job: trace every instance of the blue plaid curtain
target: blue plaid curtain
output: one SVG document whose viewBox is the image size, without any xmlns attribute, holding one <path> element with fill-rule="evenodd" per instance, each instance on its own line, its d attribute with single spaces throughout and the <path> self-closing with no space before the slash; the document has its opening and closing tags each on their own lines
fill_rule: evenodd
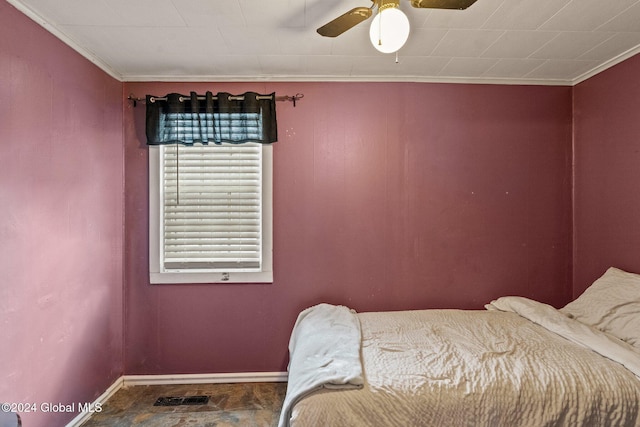
<svg viewBox="0 0 640 427">
<path fill-rule="evenodd" d="M 175 144 L 191 145 L 195 143 L 208 144 L 212 142 L 216 144 L 227 143 L 239 144 L 249 142 L 269 144 L 277 141 L 277 128 L 275 102 L 275 93 L 268 95 L 262 95 L 252 92 L 237 95 L 221 92 L 214 95 L 209 92 L 202 96 L 192 92 L 189 96 L 173 93 L 162 97 L 146 95 L 146 133 L 148 145 Z"/>
</svg>

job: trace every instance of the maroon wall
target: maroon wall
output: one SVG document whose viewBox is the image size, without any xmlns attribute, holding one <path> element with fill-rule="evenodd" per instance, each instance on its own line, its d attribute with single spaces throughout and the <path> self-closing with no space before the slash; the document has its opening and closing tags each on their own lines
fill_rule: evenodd
<svg viewBox="0 0 640 427">
<path fill-rule="evenodd" d="M 575 214 L 574 225 L 575 234 L 574 251 L 574 294 L 578 295 L 609 267 L 614 266 L 634 272 L 640 272 L 640 82 L 640 56 L 635 56 L 574 87 Z"/>
<path fill-rule="evenodd" d="M 2 0 L 0 4 L 0 207 L 0 272 L 0 402 L 31 403 L 37 405 L 34 412 L 22 411 L 23 425 L 31 427 L 60 426 L 74 418 L 76 413 L 45 413 L 40 404 L 92 402 L 123 373 L 122 277 L 123 229 L 123 184 L 122 84 L 109 76 L 8 4 Z"/>
<path fill-rule="evenodd" d="M 287 340 L 298 310 L 321 301 L 348 305 L 360 311 L 444 307 L 477 308 L 499 295 L 523 295 L 558 306 L 583 290 L 610 265 L 640 272 L 640 199 L 636 188 L 640 178 L 639 57 L 633 58 L 572 88 L 394 83 L 120 83 L 109 77 L 5 2 L 0 2 L 0 205 L 0 269 L 4 272 L 1 288 L 0 402 L 91 402 L 121 374 L 283 371 L 287 363 Z M 274 284 L 268 285 L 150 285 L 148 281 L 148 187 L 147 150 L 144 144 L 144 105 L 134 108 L 125 96 L 194 91 L 305 93 L 297 108 L 286 102 L 278 105 L 280 140 L 275 146 Z M 26 426 L 62 425 L 76 414 L 23 414 Z"/>
<path fill-rule="evenodd" d="M 125 93 L 137 95 L 215 91 L 305 94 L 295 108 L 289 103 L 278 103 L 279 142 L 274 145 L 274 283 L 270 285 L 148 285 L 148 182 L 147 149 L 144 145 L 144 104 L 125 111 L 126 220 L 125 225 L 126 337 L 126 374 L 268 371 L 282 371 L 286 369 L 288 336 L 298 311 L 319 302 L 342 303 L 361 311 L 443 307 L 480 308 L 494 297 L 510 294 L 523 295 L 556 305 L 564 304 L 571 295 L 571 87 L 539 87 L 395 83 L 262 83 L 125 83 Z"/>
</svg>

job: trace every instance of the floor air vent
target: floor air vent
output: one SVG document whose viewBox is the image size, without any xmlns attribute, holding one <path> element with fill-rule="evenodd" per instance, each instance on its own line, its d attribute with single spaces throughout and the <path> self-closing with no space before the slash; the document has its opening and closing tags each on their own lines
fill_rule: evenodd
<svg viewBox="0 0 640 427">
<path fill-rule="evenodd" d="M 154 406 L 169 406 L 192 405 L 203 405 L 207 404 L 209 400 L 209 396 L 189 396 L 185 397 L 159 397 L 154 404 Z"/>
</svg>

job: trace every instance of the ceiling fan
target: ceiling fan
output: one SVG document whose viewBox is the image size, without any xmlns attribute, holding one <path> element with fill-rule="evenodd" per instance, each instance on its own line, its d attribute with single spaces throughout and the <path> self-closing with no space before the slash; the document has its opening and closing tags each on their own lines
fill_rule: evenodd
<svg viewBox="0 0 640 427">
<path fill-rule="evenodd" d="M 406 16 L 399 8 L 399 0 L 372 0 L 373 4 L 371 7 L 358 7 L 354 8 L 317 29 L 318 34 L 327 37 L 336 37 L 371 17 L 375 8 L 377 12 L 370 29 L 370 38 L 375 48 L 384 53 L 396 52 L 406 42 L 409 32 L 409 22 Z M 411 0 L 411 5 L 415 8 L 454 9 L 463 10 L 472 5 L 477 0 Z"/>
</svg>

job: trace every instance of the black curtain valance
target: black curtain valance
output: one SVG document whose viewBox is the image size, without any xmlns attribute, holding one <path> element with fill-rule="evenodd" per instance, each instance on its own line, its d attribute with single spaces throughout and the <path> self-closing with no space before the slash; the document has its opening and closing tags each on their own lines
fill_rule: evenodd
<svg viewBox="0 0 640 427">
<path fill-rule="evenodd" d="M 252 92 L 237 95 L 221 92 L 214 95 L 211 91 L 202 96 L 192 92 L 188 95 L 172 93 L 162 97 L 146 95 L 146 133 L 148 145 L 175 144 L 191 145 L 195 143 L 208 144 L 212 142 L 216 144 L 227 143 L 239 144 L 249 142 L 269 144 L 277 141 L 277 128 L 275 103 L 276 99 L 275 93 L 262 95 Z"/>
</svg>

